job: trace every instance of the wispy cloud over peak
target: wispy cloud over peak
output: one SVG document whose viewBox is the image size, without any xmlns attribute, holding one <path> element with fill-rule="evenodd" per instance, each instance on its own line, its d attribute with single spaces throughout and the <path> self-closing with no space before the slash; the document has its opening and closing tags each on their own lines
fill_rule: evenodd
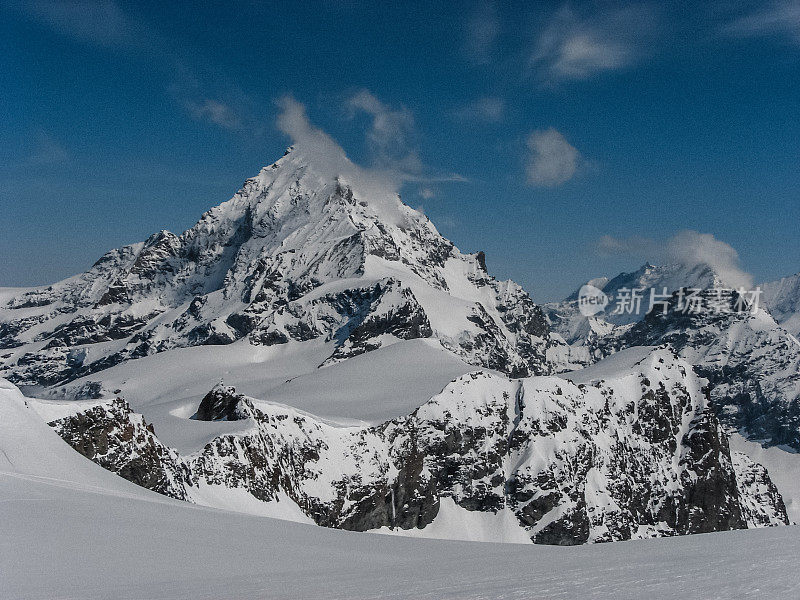
<svg viewBox="0 0 800 600">
<path fill-rule="evenodd" d="M 624 256 L 661 263 L 676 263 L 692 267 L 702 265 L 710 267 L 727 286 L 750 288 L 753 284 L 753 277 L 742 268 L 738 252 L 728 243 L 718 239 L 712 234 L 699 232 L 692 230 L 682 230 L 666 240 L 660 240 L 637 236 L 620 238 L 608 235 L 601 236 L 596 245 L 598 253 L 602 256 Z"/>
<path fill-rule="evenodd" d="M 344 151 L 335 140 L 323 131 L 312 124 L 308 117 L 305 106 L 290 95 L 284 95 L 275 101 L 279 111 L 276 122 L 278 129 L 290 138 L 294 144 L 312 147 L 318 146 L 335 152 L 344 155 Z"/>
<path fill-rule="evenodd" d="M 290 95 L 286 95 L 276 100 L 279 111 L 277 122 L 278 129 L 289 137 L 295 145 L 300 145 L 308 152 L 314 152 L 317 158 L 335 167 L 347 164 L 348 169 L 355 165 L 347 157 L 343 148 L 326 132 L 312 124 L 307 114 L 305 106 Z M 374 162 L 371 168 L 356 166 L 362 174 L 381 180 L 392 180 L 397 187 L 403 182 L 425 185 L 449 182 L 464 182 L 465 178 L 456 174 L 434 174 L 431 170 L 416 162 L 409 168 L 408 162 L 401 157 L 400 161 L 380 160 Z M 367 133 L 367 141 L 376 136 L 381 141 L 385 140 L 380 135 L 385 135 L 387 140 L 392 139 L 393 131 L 392 127 L 383 124 L 375 125 L 374 120 L 382 120 L 391 109 L 368 92 L 351 97 L 359 109 L 373 115 L 373 121 Z"/>
</svg>

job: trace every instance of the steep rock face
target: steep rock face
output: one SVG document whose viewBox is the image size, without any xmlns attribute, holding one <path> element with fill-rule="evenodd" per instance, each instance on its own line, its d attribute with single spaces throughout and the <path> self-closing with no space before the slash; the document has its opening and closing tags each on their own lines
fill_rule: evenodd
<svg viewBox="0 0 800 600">
<path fill-rule="evenodd" d="M 285 495 L 319 525 L 362 531 L 384 527 L 409 529 L 426 527 L 438 516 L 441 498 L 450 498 L 462 509 L 490 514 L 510 510 L 522 530 L 537 544 L 574 544 L 733 529 L 786 522 L 785 510 L 764 469 L 738 458 L 735 469 L 725 437 L 690 367 L 666 350 L 657 350 L 617 378 L 577 384 L 555 376 L 513 380 L 478 372 L 459 378 L 412 414 L 374 427 L 336 427 L 296 410 L 243 397 L 224 387 L 218 387 L 202 401 L 211 416 L 233 413 L 247 417 L 245 430 L 215 438 L 197 453 L 175 459 L 172 452 L 162 454 L 165 465 L 155 465 L 156 472 L 178 473 L 183 496 L 191 501 L 205 487 L 245 490 L 256 499 L 269 503 Z M 123 430 L 134 416 L 102 403 L 91 410 L 53 423 L 64 439 L 84 450 L 93 443 L 83 422 L 97 420 L 103 430 L 111 419 Z M 114 470 L 123 474 L 119 459 L 113 461 Z M 120 443 L 118 453 L 129 447 Z"/>
<path fill-rule="evenodd" d="M 146 423 L 141 415 L 132 412 L 128 404 L 119 398 L 50 422 L 50 426 L 69 444 L 81 454 L 105 468 L 138 485 L 180 500 L 188 500 L 185 485 L 189 472 L 176 452 L 165 446 L 157 439 L 151 426 Z"/>
<path fill-rule="evenodd" d="M 514 375 L 540 374 L 552 370 L 544 355 L 552 344 L 544 316 L 523 290 L 511 282 L 498 282 L 486 273 L 484 258 L 462 254 L 440 234 L 426 217 L 402 203 L 390 183 L 379 181 L 349 161 L 339 150 L 298 147 L 245 183 L 232 199 L 206 212 L 196 225 L 179 235 L 161 230 L 143 242 L 108 252 L 87 272 L 45 288 L 21 292 L 0 306 L 0 310 L 0 374 L 22 385 L 55 386 L 127 361 L 179 347 L 227 344 L 245 338 L 254 344 L 271 345 L 293 340 L 336 339 L 337 348 L 325 363 L 335 362 L 400 339 L 431 336 L 472 364 L 499 369 Z"/>
</svg>

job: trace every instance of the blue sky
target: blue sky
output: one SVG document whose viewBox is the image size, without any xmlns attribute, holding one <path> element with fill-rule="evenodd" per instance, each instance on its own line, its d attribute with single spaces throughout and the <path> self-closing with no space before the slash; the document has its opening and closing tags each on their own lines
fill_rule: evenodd
<svg viewBox="0 0 800 600">
<path fill-rule="evenodd" d="M 290 141 L 274 124 L 286 94 L 304 104 L 311 120 L 335 138 L 356 162 L 402 173 L 404 201 L 423 210 L 463 251 L 485 250 L 491 272 L 520 282 L 540 301 L 563 297 L 588 278 L 633 269 L 645 261 L 669 261 L 675 235 L 685 229 L 713 235 L 712 243 L 762 282 L 800 270 L 800 2 L 718 3 L 507 3 L 489 4 L 337 2 L 207 4 L 6 1 L 0 11 L 0 285 L 43 285 L 84 270 L 108 249 L 141 240 L 160 228 L 183 231 L 205 210 L 231 197 L 242 181 L 279 157 Z"/>
</svg>

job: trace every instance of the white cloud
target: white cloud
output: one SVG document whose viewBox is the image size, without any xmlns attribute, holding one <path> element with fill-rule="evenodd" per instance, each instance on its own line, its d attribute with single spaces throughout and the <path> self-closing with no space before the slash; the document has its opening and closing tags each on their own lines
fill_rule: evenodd
<svg viewBox="0 0 800 600">
<path fill-rule="evenodd" d="M 743 287 L 750 288 L 753 284 L 753 277 L 741 268 L 738 252 L 729 244 L 717 239 L 711 234 L 703 234 L 689 229 L 678 233 L 669 240 L 667 246 L 667 256 L 676 262 L 689 265 L 700 264 L 710 265 L 727 285 L 734 287 Z"/>
<path fill-rule="evenodd" d="M 481 2 L 470 14 L 465 30 L 465 40 L 464 49 L 467 56 L 474 64 L 488 64 L 492 59 L 496 43 L 500 33 L 500 22 L 495 6 L 488 2 Z"/>
<path fill-rule="evenodd" d="M 579 14 L 567 6 L 556 13 L 540 33 L 530 58 L 530 66 L 543 83 L 552 84 L 567 80 L 585 79 L 599 73 L 623 69 L 635 63 L 646 50 L 647 39 L 654 33 L 656 17 L 655 13 L 648 5 L 635 5 L 622 8 L 606 9 L 596 14 Z"/>
<path fill-rule="evenodd" d="M 291 96 L 287 95 L 277 99 L 276 103 L 280 110 L 276 122 L 279 130 L 291 138 L 294 144 L 312 147 L 318 146 L 344 155 L 344 150 L 325 132 L 311 124 L 304 105 L 296 100 Z"/>
<path fill-rule="evenodd" d="M 405 107 L 393 108 L 383 102 L 368 90 L 362 89 L 351 96 L 347 101 L 346 105 L 352 117 L 359 111 L 371 116 L 371 125 L 367 133 L 367 144 L 375 162 L 378 166 L 395 168 L 412 173 L 422 172 L 422 164 L 417 152 L 414 148 L 415 126 L 413 114 Z"/>
<path fill-rule="evenodd" d="M 339 170 L 345 172 L 356 169 L 360 172 L 360 177 L 384 182 L 391 181 L 393 186 L 398 187 L 404 182 L 419 184 L 424 187 L 430 184 L 446 182 L 463 182 L 464 178 L 456 174 L 430 174 L 427 168 L 420 173 L 421 166 L 412 171 L 408 170 L 406 162 L 401 161 L 376 162 L 371 169 L 356 165 L 348 159 L 344 150 L 333 138 L 310 122 L 304 105 L 287 94 L 275 101 L 279 111 L 277 122 L 278 129 L 291 138 L 293 144 L 302 146 L 306 152 L 314 152 L 317 160 L 326 162 L 331 170 Z M 371 107 L 375 109 L 385 105 L 379 102 Z M 374 133 L 374 125 L 368 132 L 368 137 Z M 372 101 L 373 97 L 369 98 L 365 96 L 364 99 Z"/>
<path fill-rule="evenodd" d="M 774 36 L 788 36 L 794 43 L 800 44 L 800 0 L 779 0 L 761 6 L 756 10 L 748 14 L 738 17 L 723 28 L 724 33 L 738 37 Z"/>
<path fill-rule="evenodd" d="M 505 113 L 506 107 L 505 100 L 499 97 L 489 96 L 478 98 L 455 110 L 453 114 L 457 120 L 467 122 L 473 122 L 478 121 L 482 122 L 495 123 L 501 121 Z"/>
<path fill-rule="evenodd" d="M 201 101 L 187 101 L 186 105 L 189 112 L 196 120 L 206 120 L 228 130 L 236 130 L 242 128 L 242 119 L 232 107 L 222 101 L 211 99 L 205 99 Z"/>
<path fill-rule="evenodd" d="M 581 156 L 578 150 L 569 143 L 561 133 L 552 127 L 548 129 L 533 131 L 527 138 L 528 155 L 526 166 L 527 183 L 533 186 L 554 187 L 564 183 L 572 178 L 576 173 L 581 161 Z"/>
<path fill-rule="evenodd" d="M 662 241 L 643 237 L 618 238 L 607 235 L 601 237 L 597 243 L 597 250 L 602 255 L 612 255 L 629 256 L 658 263 L 676 263 L 688 266 L 706 265 L 711 267 L 727 286 L 751 288 L 753 284 L 753 277 L 741 267 L 738 252 L 729 244 L 716 238 L 713 234 L 701 233 L 691 230 L 685 230 L 679 232 L 670 238 Z"/>
<path fill-rule="evenodd" d="M 293 145 L 302 148 L 303 154 L 312 155 L 316 164 L 327 171 L 334 172 L 345 177 L 354 176 L 365 186 L 375 185 L 377 190 L 393 189 L 398 194 L 403 180 L 397 172 L 380 168 L 366 168 L 352 162 L 347 156 L 344 150 L 333 138 L 310 122 L 304 105 L 288 94 L 276 100 L 279 111 L 276 123 L 279 130 L 292 139 Z"/>
<path fill-rule="evenodd" d="M 435 192 L 430 188 L 426 187 L 421 189 L 419 193 L 422 198 L 427 200 L 429 199 L 433 199 L 435 196 Z"/>
</svg>

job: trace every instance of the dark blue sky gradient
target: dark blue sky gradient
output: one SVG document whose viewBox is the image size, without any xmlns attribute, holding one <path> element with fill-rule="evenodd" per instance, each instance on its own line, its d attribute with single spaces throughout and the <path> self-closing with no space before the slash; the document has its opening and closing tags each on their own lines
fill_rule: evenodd
<svg viewBox="0 0 800 600">
<path fill-rule="evenodd" d="M 421 205 L 441 231 L 465 251 L 485 250 L 491 272 L 521 282 L 538 301 L 562 297 L 588 278 L 635 268 L 648 257 L 635 254 L 606 256 L 595 248 L 601 235 L 666 239 L 683 228 L 713 234 L 738 249 L 743 265 L 759 282 L 800 271 L 800 22 L 791 20 L 798 3 L 726 4 L 534 4 L 470 5 L 457 9 L 450 3 L 242 3 L 234 12 L 229 3 L 102 3 L 53 4 L 34 2 L 4 5 L 0 15 L 0 286 L 45 284 L 82 271 L 110 248 L 137 241 L 162 228 L 178 232 L 192 225 L 204 210 L 229 198 L 245 179 L 280 156 L 290 141 L 275 128 L 276 99 L 288 94 L 305 104 L 311 120 L 339 141 L 353 159 L 367 165 L 376 159 L 366 139 L 370 118 L 346 110 L 347 99 L 364 88 L 388 107 L 414 117 L 405 142 L 421 159 L 417 181 L 405 183 L 402 196 L 412 207 Z M 527 137 L 533 130 L 556 128 L 583 157 L 575 177 L 554 187 L 533 187 L 526 182 Z M 530 60 L 546 34 L 566 36 L 576 31 L 611 49 L 625 48 L 624 59 L 601 62 L 579 75 L 560 75 Z M 499 115 L 464 117 L 466 106 L 488 96 L 503 107 Z M 228 111 L 215 122 L 196 108 L 209 100 Z M 467 181 L 438 181 L 455 172 Z"/>
</svg>

